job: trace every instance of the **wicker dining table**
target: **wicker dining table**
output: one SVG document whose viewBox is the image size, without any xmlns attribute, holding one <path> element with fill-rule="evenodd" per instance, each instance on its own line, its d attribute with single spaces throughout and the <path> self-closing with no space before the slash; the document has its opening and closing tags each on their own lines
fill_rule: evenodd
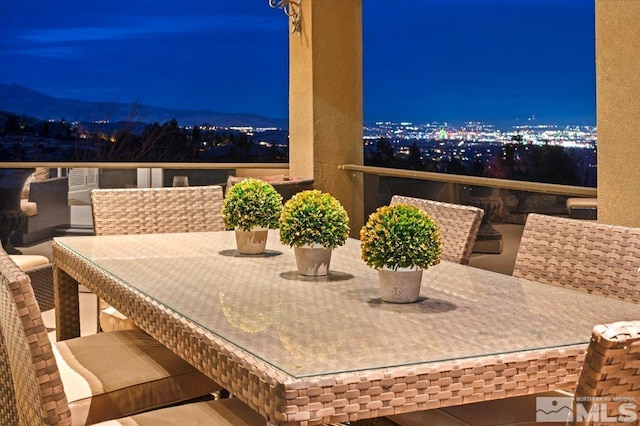
<svg viewBox="0 0 640 426">
<path fill-rule="evenodd" d="M 277 231 L 271 231 L 264 255 L 239 255 L 235 249 L 234 231 L 142 235 L 58 237 L 53 244 L 56 308 L 57 340 L 79 336 L 78 283 L 87 287 L 161 342 L 264 416 L 269 425 L 310 425 L 344 422 L 572 387 L 576 382 L 594 324 L 640 318 L 640 305 L 525 280 L 444 261 L 424 272 L 419 301 L 409 304 L 389 304 L 380 300 L 377 273 L 360 259 L 360 241 L 352 239 L 333 252 L 329 274 L 323 278 L 298 275 L 292 248 L 279 244 Z"/>
</svg>

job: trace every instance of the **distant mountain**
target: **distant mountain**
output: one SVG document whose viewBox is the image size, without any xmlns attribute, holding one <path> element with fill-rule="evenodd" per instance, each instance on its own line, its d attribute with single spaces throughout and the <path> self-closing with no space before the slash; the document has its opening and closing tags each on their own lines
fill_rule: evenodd
<svg viewBox="0 0 640 426">
<path fill-rule="evenodd" d="M 288 128 L 288 120 L 261 116 L 253 114 L 239 114 L 221 113 L 204 110 L 184 110 L 156 107 L 142 104 L 111 102 L 90 102 L 71 99 L 53 97 L 17 84 L 0 84 L 0 110 L 33 117 L 41 120 L 65 118 L 66 121 L 75 121 L 88 122 L 101 120 L 116 121 L 139 121 L 147 123 L 162 123 L 167 122 L 175 118 L 179 125 L 189 126 L 207 124 L 226 127 L 237 126 L 267 127 Z"/>
</svg>

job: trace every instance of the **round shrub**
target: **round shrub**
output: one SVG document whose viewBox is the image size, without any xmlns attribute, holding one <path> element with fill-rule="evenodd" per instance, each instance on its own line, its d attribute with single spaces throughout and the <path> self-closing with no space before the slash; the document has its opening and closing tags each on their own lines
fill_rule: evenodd
<svg viewBox="0 0 640 426">
<path fill-rule="evenodd" d="M 298 193 L 285 203 L 280 219 L 280 239 L 282 243 L 291 246 L 321 245 L 327 248 L 335 248 L 344 244 L 349 234 L 349 219 L 345 210 L 339 201 L 328 193 L 324 193 L 318 190 L 306 190 Z"/>
<path fill-rule="evenodd" d="M 253 227 L 278 228 L 279 219 L 282 209 L 282 197 L 275 189 L 272 185 L 259 179 L 250 178 L 239 182 L 228 189 L 223 202 L 222 216 L 226 227 L 229 229 L 235 228 L 244 231 L 249 231 Z"/>
<path fill-rule="evenodd" d="M 360 230 L 361 248 L 361 256 L 368 266 L 378 269 L 385 267 L 391 269 L 417 267 L 425 269 L 440 262 L 442 248 L 441 235 L 437 224 L 427 213 L 415 206 L 404 204 L 396 204 L 381 207 L 369 216 L 367 223 Z"/>
</svg>

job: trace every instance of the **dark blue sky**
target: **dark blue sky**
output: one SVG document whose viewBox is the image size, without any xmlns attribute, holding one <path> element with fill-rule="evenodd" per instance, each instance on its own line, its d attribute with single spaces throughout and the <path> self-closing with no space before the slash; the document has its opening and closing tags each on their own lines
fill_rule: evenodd
<svg viewBox="0 0 640 426">
<path fill-rule="evenodd" d="M 268 6 L 268 0 L 0 0 L 0 83 L 17 83 L 54 96 L 97 101 L 133 101 L 156 106 L 240 113 L 248 112 L 273 117 L 288 116 L 288 30 L 285 14 Z M 364 99 L 365 121 L 387 120 L 412 122 L 474 120 L 498 122 L 536 116 L 538 121 L 595 125 L 594 0 L 363 0 L 364 54 Z"/>
</svg>

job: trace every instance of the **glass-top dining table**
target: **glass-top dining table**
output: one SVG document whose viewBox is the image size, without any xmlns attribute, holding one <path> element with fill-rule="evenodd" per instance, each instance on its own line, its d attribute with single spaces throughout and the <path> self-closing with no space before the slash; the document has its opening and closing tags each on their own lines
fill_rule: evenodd
<svg viewBox="0 0 640 426">
<path fill-rule="evenodd" d="M 57 335 L 58 340 L 79 336 L 78 283 L 85 286 L 126 315 L 134 323 L 255 409 L 272 425 L 310 425 L 343 422 L 572 387 L 576 382 L 594 324 L 640 319 L 640 305 L 530 281 L 444 261 L 424 272 L 420 299 L 414 304 L 393 304 L 380 301 L 377 273 L 360 259 L 360 241 L 352 239 L 334 251 L 327 277 L 304 277 L 297 273 L 293 249 L 278 242 L 277 230 L 271 230 L 265 254 L 249 256 L 236 253 L 234 231 L 143 235 L 60 237 L 53 240 Z"/>
</svg>

